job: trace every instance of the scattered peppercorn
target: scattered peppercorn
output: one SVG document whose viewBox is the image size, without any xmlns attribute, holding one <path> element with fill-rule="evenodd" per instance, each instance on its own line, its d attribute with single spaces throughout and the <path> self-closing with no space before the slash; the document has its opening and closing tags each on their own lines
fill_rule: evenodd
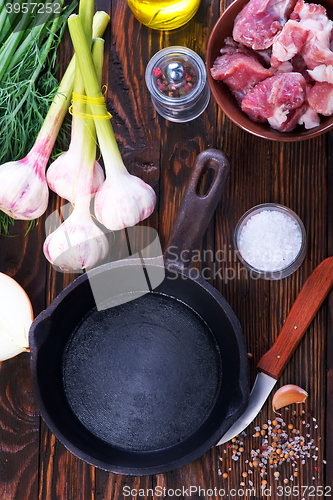
<svg viewBox="0 0 333 500">
<path fill-rule="evenodd" d="M 305 420 L 306 416 L 303 410 L 302 415 L 294 417 L 295 424 L 285 423 L 281 417 L 276 417 L 273 421 L 267 420 L 267 423 L 255 427 L 252 433 L 252 437 L 260 438 L 259 444 L 256 439 L 255 449 L 251 449 L 251 456 L 246 460 L 247 443 L 250 436 L 243 432 L 232 440 L 232 445 L 229 443 L 224 451 L 226 454 L 228 447 L 232 449 L 232 459 L 239 462 L 241 471 L 240 485 L 250 486 L 252 487 L 256 479 L 257 475 L 261 476 L 260 480 L 263 488 L 267 484 L 268 476 L 267 479 L 262 479 L 269 474 L 269 468 L 273 469 L 272 473 L 277 481 L 283 481 L 286 485 L 295 480 L 299 475 L 299 470 L 296 466 L 301 466 L 305 464 L 308 459 L 318 460 L 318 445 L 316 448 L 315 439 L 310 434 L 312 430 L 310 422 Z M 316 419 L 310 414 L 315 432 L 318 427 Z M 244 471 L 244 464 L 247 464 L 248 472 Z M 317 461 L 314 471 L 318 472 Z M 291 417 L 290 412 L 288 416 L 290 422 Z M 285 478 L 285 473 L 291 475 Z M 303 430 L 305 425 L 307 431 Z M 223 474 L 220 470 L 218 474 Z"/>
</svg>

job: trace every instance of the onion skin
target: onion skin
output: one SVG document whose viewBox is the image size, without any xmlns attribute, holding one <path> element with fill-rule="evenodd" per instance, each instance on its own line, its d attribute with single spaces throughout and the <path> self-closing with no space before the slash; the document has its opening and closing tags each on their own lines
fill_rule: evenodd
<svg viewBox="0 0 333 500">
<path fill-rule="evenodd" d="M 15 356 L 20 353 L 29 350 L 28 333 L 32 322 L 34 318 L 32 306 L 29 298 L 24 290 L 14 279 L 3 273 L 0 273 L 0 362 Z"/>
</svg>

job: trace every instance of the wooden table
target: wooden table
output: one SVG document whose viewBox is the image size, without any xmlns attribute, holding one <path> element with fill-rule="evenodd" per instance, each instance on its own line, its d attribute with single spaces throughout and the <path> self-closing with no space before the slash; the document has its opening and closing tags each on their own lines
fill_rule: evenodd
<svg viewBox="0 0 333 500">
<path fill-rule="evenodd" d="M 324 258 L 333 254 L 333 136 L 329 133 L 314 139 L 296 143 L 275 143 L 257 138 L 236 127 L 219 110 L 213 98 L 204 114 L 186 126 L 166 121 L 154 111 L 145 83 L 144 72 L 149 59 L 161 48 L 174 45 L 188 46 L 204 58 L 209 36 L 216 20 L 231 1 L 202 0 L 198 13 L 186 26 L 171 32 L 151 31 L 137 22 L 124 0 L 96 0 L 96 8 L 109 12 L 111 21 L 106 33 L 104 82 L 107 86 L 107 105 L 113 116 L 112 122 L 124 161 L 130 172 L 135 173 L 153 186 L 158 196 L 157 208 L 146 223 L 158 230 L 162 245 L 166 245 L 195 156 L 208 147 L 223 149 L 231 159 L 232 169 L 222 198 L 204 237 L 201 250 L 227 249 L 225 262 L 214 262 L 208 257 L 202 265 L 210 267 L 209 282 L 221 292 L 233 308 L 242 325 L 249 355 L 250 386 L 254 382 L 256 364 L 262 354 L 272 345 L 302 285 L 311 272 Z M 333 296 L 329 295 L 276 386 L 290 383 L 299 385 L 308 391 L 309 397 L 305 405 L 293 405 L 282 413 L 284 421 L 314 439 L 315 447 L 303 463 L 297 463 L 298 477 L 289 478 L 295 468 L 287 461 L 276 469 L 268 467 L 266 495 L 260 489 L 262 478 L 259 470 L 250 466 L 252 449 L 258 449 L 262 437 L 252 437 L 256 429 L 274 418 L 271 396 L 259 416 L 249 429 L 237 461 L 231 460 L 233 443 L 212 449 L 193 463 L 168 473 L 142 477 L 122 476 L 96 469 L 69 453 L 48 429 L 41 418 L 33 395 L 28 352 L 0 364 L 0 496 L 2 500 L 78 500 L 174 498 L 270 498 L 320 498 L 320 490 L 309 487 L 326 486 L 327 495 L 333 481 Z M 277 202 L 292 208 L 304 222 L 308 239 L 307 254 L 301 268 L 288 278 L 278 281 L 253 280 L 238 272 L 239 265 L 233 254 L 233 231 L 240 216 L 249 208 L 262 202 Z M 76 275 L 56 272 L 48 263 L 42 253 L 45 217 L 59 206 L 59 199 L 52 195 L 48 212 L 28 235 L 24 237 L 26 222 L 17 222 L 12 230 L 14 238 L 1 237 L 0 254 L 0 271 L 9 274 L 24 287 L 31 299 L 35 315 L 41 312 Z M 58 56 L 65 64 L 72 54 L 67 35 Z M 303 496 L 294 489 L 291 495 L 280 487 L 303 486 Z M 248 491 L 251 479 L 256 495 Z M 279 480 L 272 474 L 280 471 Z M 246 478 L 241 474 L 250 471 Z"/>
</svg>

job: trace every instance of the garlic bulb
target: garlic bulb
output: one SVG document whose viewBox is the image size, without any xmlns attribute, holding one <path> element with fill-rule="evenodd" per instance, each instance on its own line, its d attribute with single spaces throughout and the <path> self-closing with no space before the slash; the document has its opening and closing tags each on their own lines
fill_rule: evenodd
<svg viewBox="0 0 333 500">
<path fill-rule="evenodd" d="M 0 273 L 0 361 L 11 358 L 24 351 L 29 350 L 28 337 L 29 328 L 33 320 L 33 313 L 31 303 L 26 293 L 20 285 L 12 278 L 5 274 Z"/>
<path fill-rule="evenodd" d="M 20 160 L 6 163 L 0 166 L 0 209 L 7 214 L 15 219 L 26 220 L 30 220 L 38 218 L 45 212 L 48 204 L 49 194 L 47 183 L 45 178 L 44 169 L 38 169 L 39 162 L 33 149 L 26 157 Z"/>
<path fill-rule="evenodd" d="M 290 404 L 296 403 L 300 403 L 305 402 L 309 394 L 305 390 L 298 386 L 293 384 L 289 384 L 281 387 L 276 391 L 273 397 L 272 403 L 273 411 L 275 412 L 279 409 Z"/>
<path fill-rule="evenodd" d="M 73 201 L 77 196 L 77 179 L 81 166 L 79 161 L 80 155 L 77 150 L 73 147 L 71 142 L 69 149 L 61 155 L 51 164 L 46 173 L 47 182 L 49 187 L 61 197 L 69 201 Z M 93 172 L 92 189 L 92 193 L 95 193 L 105 179 L 104 171 L 100 165 L 96 160 Z"/>
<path fill-rule="evenodd" d="M 125 167 L 121 170 L 115 169 L 112 175 L 108 175 L 106 180 L 98 190 L 95 197 L 95 213 L 98 220 L 110 230 L 118 230 L 127 227 L 133 226 L 142 220 L 150 216 L 154 209 L 156 201 L 156 196 L 152 187 L 139 178 L 128 173 Z"/>
<path fill-rule="evenodd" d="M 107 237 L 104 233 L 93 221 L 86 207 L 84 210 L 75 208 L 71 215 L 52 233 L 46 239 L 43 246 L 44 255 L 49 262 L 57 266 L 64 271 L 68 271 L 88 269 L 94 267 L 97 263 L 105 258 L 108 252 L 109 246 Z"/>
</svg>

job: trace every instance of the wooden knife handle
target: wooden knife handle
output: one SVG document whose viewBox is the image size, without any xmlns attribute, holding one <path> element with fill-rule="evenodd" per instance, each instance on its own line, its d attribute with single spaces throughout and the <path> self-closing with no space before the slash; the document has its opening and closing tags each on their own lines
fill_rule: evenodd
<svg viewBox="0 0 333 500">
<path fill-rule="evenodd" d="M 329 292 L 333 284 L 333 257 L 329 257 L 321 262 L 310 275 L 303 286 L 295 301 L 283 326 L 281 331 L 271 349 L 261 357 L 257 366 L 258 370 L 265 373 L 275 379 L 278 379 L 291 357 L 316 314 Z"/>
</svg>

